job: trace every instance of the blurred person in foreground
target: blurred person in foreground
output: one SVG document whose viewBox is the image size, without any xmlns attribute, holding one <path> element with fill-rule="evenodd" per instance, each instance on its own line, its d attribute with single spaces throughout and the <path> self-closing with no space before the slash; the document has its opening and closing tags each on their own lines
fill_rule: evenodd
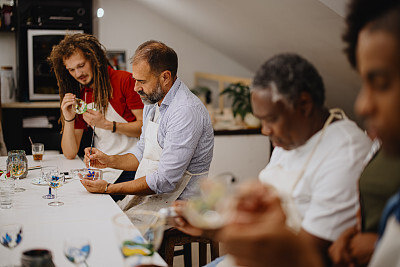
<svg viewBox="0 0 400 267">
<path fill-rule="evenodd" d="M 87 165 L 91 161 L 91 166 L 101 168 L 108 167 L 125 170 L 136 171 L 135 179 L 124 183 L 116 184 L 110 184 L 103 180 L 92 181 L 86 180 L 81 181 L 88 191 L 94 193 L 117 194 L 129 195 L 119 202 L 121 209 L 128 213 L 130 209 L 139 209 L 158 210 L 169 205 L 177 199 L 186 199 L 199 194 L 199 182 L 208 174 L 213 154 L 214 134 L 209 113 L 198 97 L 194 95 L 177 75 L 178 65 L 178 58 L 175 51 L 160 41 L 148 41 L 138 47 L 132 59 L 133 76 L 136 80 L 135 89 L 145 104 L 143 129 L 139 142 L 133 150 L 124 155 L 108 155 L 97 149 L 93 149 L 90 155 L 90 148 L 85 150 L 85 161 Z"/>
<path fill-rule="evenodd" d="M 377 239 L 380 219 L 386 203 L 393 194 L 395 194 L 400 187 L 400 155 L 394 156 L 389 154 L 382 149 L 379 149 L 380 144 L 379 140 L 375 140 L 374 145 L 379 144 L 370 151 L 370 160 L 361 175 L 359 181 L 359 188 L 360 208 L 357 220 L 357 224 L 344 231 L 341 235 L 332 245 L 329 249 L 330 256 L 335 265 L 340 266 L 364 266 L 369 262 L 374 250 Z"/>
<path fill-rule="evenodd" d="M 303 239 L 316 249 L 321 256 L 327 260 L 327 250 L 332 241 L 336 240 L 342 231 L 356 222 L 357 190 L 357 180 L 364 166 L 364 160 L 371 146 L 371 141 L 356 124 L 348 119 L 341 110 L 335 109 L 329 111 L 324 105 L 324 87 L 321 76 L 310 62 L 295 54 L 280 54 L 269 59 L 256 73 L 252 86 L 251 98 L 254 115 L 261 120 L 262 134 L 269 136 L 274 148 L 270 161 L 264 170 L 260 171 L 259 178 L 262 183 L 274 187 L 278 192 L 283 204 L 283 208 L 286 214 L 286 224 Z M 251 236 L 254 230 L 254 225 L 245 223 L 238 228 L 237 234 Z M 248 244 L 244 242 L 239 250 L 243 253 Z M 253 185 L 254 190 L 262 190 L 263 185 Z M 231 247 L 232 242 L 227 242 L 227 248 Z M 259 228 L 258 238 L 263 235 Z M 240 257 L 234 255 L 240 264 Z M 183 231 L 190 233 L 181 227 Z"/>
<path fill-rule="evenodd" d="M 355 111 L 365 119 L 367 127 L 376 130 L 378 138 L 382 141 L 382 150 L 391 155 L 400 155 L 400 15 L 400 2 L 392 0 L 352 0 L 346 20 L 347 24 L 345 41 L 347 45 L 346 53 L 353 66 L 359 73 L 362 80 L 362 86 L 355 104 Z M 235 256 L 239 263 L 246 266 L 323 266 L 320 256 L 315 247 L 300 235 L 294 233 L 283 224 L 283 211 L 278 199 L 268 192 L 268 188 L 249 187 L 240 194 L 234 211 L 236 220 L 222 228 L 216 235 L 218 239 L 226 244 L 227 251 Z M 381 238 L 376 247 L 368 266 L 400 266 L 400 196 L 397 192 L 388 203 L 381 225 Z"/>
<path fill-rule="evenodd" d="M 355 106 L 356 112 L 366 119 L 366 127 L 375 129 L 378 137 L 382 140 L 382 149 L 373 160 L 370 166 L 380 160 L 381 170 L 376 170 L 374 181 L 360 178 L 360 200 L 363 208 L 361 225 L 350 228 L 339 239 L 330 250 L 333 259 L 337 266 L 366 266 L 374 252 L 379 232 L 382 234 L 385 224 L 393 211 L 397 215 L 389 220 L 387 234 L 378 244 L 378 248 L 371 262 L 370 266 L 399 266 L 400 262 L 398 253 L 400 234 L 398 221 L 400 220 L 400 207 L 397 193 L 390 202 L 389 208 L 385 211 L 383 207 L 389 196 L 399 190 L 400 168 L 400 122 L 399 118 L 400 112 L 400 1 L 352 1 L 347 19 L 347 30 L 344 36 L 347 46 L 347 54 L 352 65 L 360 73 L 363 83 Z M 378 222 L 383 210 L 383 217 L 378 230 Z M 361 196 L 364 190 L 366 196 Z M 366 187 L 369 181 L 370 186 Z M 366 171 L 370 171 L 367 166 Z"/>
</svg>

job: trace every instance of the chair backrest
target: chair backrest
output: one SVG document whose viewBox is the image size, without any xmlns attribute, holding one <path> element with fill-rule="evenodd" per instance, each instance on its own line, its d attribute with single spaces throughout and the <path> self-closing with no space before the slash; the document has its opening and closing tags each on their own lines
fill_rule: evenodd
<svg viewBox="0 0 400 267">
<path fill-rule="evenodd" d="M 219 257 L 219 243 L 210 239 L 203 237 L 190 236 L 174 228 L 165 231 L 163 241 L 158 251 L 163 258 L 167 262 L 168 266 L 173 266 L 173 260 L 175 256 L 183 255 L 184 259 L 184 266 L 189 267 L 193 266 L 192 259 L 192 254 L 191 243 L 199 243 L 198 252 L 199 262 L 199 266 L 204 266 L 207 261 L 207 243 L 210 247 L 211 256 L 210 254 L 211 261 Z M 182 250 L 175 250 L 175 246 L 183 246 Z"/>
</svg>

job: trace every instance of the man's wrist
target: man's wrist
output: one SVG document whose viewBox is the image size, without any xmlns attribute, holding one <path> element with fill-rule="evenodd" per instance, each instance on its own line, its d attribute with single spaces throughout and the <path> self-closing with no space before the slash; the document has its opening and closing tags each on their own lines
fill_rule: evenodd
<svg viewBox="0 0 400 267">
<path fill-rule="evenodd" d="M 113 125 L 112 121 L 105 120 L 105 127 L 103 129 L 107 130 L 112 131 L 113 127 Z"/>
<path fill-rule="evenodd" d="M 116 131 L 116 121 L 113 121 L 112 124 L 112 133 L 115 133 Z"/>
<path fill-rule="evenodd" d="M 110 192 L 106 192 L 109 191 L 109 188 L 111 184 L 112 183 L 107 183 L 106 187 L 105 188 L 104 193 L 108 193 Z"/>
<path fill-rule="evenodd" d="M 75 116 L 71 119 L 66 119 L 64 116 L 64 121 L 67 122 L 73 122 L 76 118 L 76 116 Z"/>
<path fill-rule="evenodd" d="M 107 165 L 107 167 L 111 168 L 115 168 L 116 166 L 115 161 L 116 163 L 116 156 L 114 155 L 108 155 L 108 161 L 106 165 Z"/>
</svg>

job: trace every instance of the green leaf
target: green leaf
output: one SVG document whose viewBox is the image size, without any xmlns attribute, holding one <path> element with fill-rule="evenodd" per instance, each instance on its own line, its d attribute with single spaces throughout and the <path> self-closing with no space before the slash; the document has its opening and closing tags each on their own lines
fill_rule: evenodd
<svg viewBox="0 0 400 267">
<path fill-rule="evenodd" d="M 221 95 L 226 95 L 229 97 L 228 98 L 232 99 L 232 111 L 234 116 L 239 115 L 244 119 L 246 113 L 251 112 L 252 112 L 250 97 L 251 97 L 250 90 L 249 86 L 244 85 L 241 83 L 232 83 L 227 86 L 220 94 Z"/>
</svg>

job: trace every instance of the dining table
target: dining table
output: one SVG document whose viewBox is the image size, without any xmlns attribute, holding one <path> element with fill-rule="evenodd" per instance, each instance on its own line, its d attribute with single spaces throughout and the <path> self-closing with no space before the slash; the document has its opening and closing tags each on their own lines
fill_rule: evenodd
<svg viewBox="0 0 400 267">
<path fill-rule="evenodd" d="M 87 238 L 90 243 L 90 253 L 86 261 L 88 266 L 124 266 L 125 262 L 118 243 L 113 223 L 113 217 L 124 213 L 108 194 L 91 194 L 84 188 L 79 179 L 67 179 L 64 185 L 58 188 L 58 200 L 65 204 L 61 206 L 48 206 L 52 199 L 45 199 L 41 197 L 49 192 L 48 185 L 35 183 L 42 173 L 40 168 L 34 168 L 28 171 L 27 177 L 18 181 L 18 186 L 24 188 L 25 192 L 15 192 L 13 199 L 12 207 L 8 209 L 0 209 L 0 225 L 13 224 L 18 223 L 23 225 L 22 242 L 12 250 L 0 245 L 0 266 L 10 263 L 18 266 L 21 265 L 21 256 L 24 251 L 35 249 L 45 249 L 51 251 L 53 263 L 57 266 L 74 266 L 64 255 L 63 248 L 65 240 L 69 238 Z M 31 155 L 27 156 L 29 169 L 36 166 L 57 166 L 59 171 L 63 172 L 86 167 L 79 157 L 71 160 L 67 159 L 61 154 L 45 154 L 42 161 L 36 163 Z M 168 266 L 159 254 L 155 253 L 152 257 L 153 264 L 159 266 Z M 4 171 L 7 157 L 0 157 L 0 169 Z M 113 173 L 104 171 L 105 178 Z"/>
</svg>

